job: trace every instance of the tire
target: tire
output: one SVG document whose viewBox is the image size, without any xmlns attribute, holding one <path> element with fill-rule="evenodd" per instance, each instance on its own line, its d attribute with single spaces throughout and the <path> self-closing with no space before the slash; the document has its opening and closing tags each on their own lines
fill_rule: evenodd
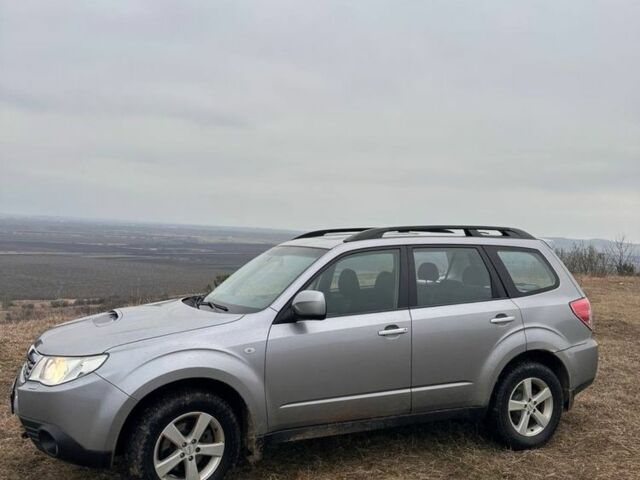
<svg viewBox="0 0 640 480">
<path fill-rule="evenodd" d="M 507 372 L 499 381 L 494 391 L 488 417 L 488 426 L 493 437 L 501 443 L 515 450 L 535 448 L 542 446 L 547 443 L 554 433 L 559 423 L 563 408 L 563 391 L 559 380 L 552 370 L 541 364 L 527 362 L 516 366 Z M 549 392 L 552 397 L 546 397 Z"/>
<path fill-rule="evenodd" d="M 142 480 L 157 480 L 167 478 L 185 479 L 189 480 L 202 478 L 208 480 L 221 480 L 229 469 L 235 465 L 239 457 L 241 441 L 241 432 L 238 420 L 230 406 L 223 400 L 210 392 L 204 391 L 183 390 L 162 398 L 142 411 L 132 430 L 126 452 L 126 461 L 130 477 Z M 156 464 L 162 469 L 170 469 L 160 476 L 156 471 Z M 200 441 L 192 442 L 201 430 Z M 194 476 L 194 467 L 198 475 Z M 164 466 L 159 462 L 166 462 Z"/>
</svg>

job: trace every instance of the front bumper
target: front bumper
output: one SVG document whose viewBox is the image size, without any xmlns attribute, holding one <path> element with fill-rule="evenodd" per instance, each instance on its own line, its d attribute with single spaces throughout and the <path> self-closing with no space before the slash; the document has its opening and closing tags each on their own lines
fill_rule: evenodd
<svg viewBox="0 0 640 480">
<path fill-rule="evenodd" d="M 86 449 L 61 429 L 54 425 L 39 422 L 20 417 L 21 422 L 27 435 L 38 449 L 51 456 L 68 462 L 83 466 L 98 468 L 106 468 L 111 466 L 112 456 L 112 452 L 108 451 L 95 451 Z"/>
<path fill-rule="evenodd" d="M 107 467 L 111 464 L 115 443 L 113 427 L 115 418 L 123 405 L 131 398 L 95 373 L 84 377 L 58 386 L 48 387 L 36 382 L 18 380 L 11 394 L 12 409 L 19 418 L 25 429 L 25 432 L 38 449 L 53 457 L 80 465 L 95 467 Z"/>
</svg>

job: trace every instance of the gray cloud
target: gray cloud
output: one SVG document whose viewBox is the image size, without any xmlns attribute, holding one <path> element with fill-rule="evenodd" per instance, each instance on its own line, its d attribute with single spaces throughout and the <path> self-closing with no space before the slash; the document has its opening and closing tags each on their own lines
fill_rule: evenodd
<svg viewBox="0 0 640 480">
<path fill-rule="evenodd" d="M 394 1 L 340 2 L 149 1 L 113 2 L 0 2 L 0 212 L 299 228 L 333 225 L 446 222 L 503 223 L 527 228 L 538 234 L 612 237 L 622 231 L 640 242 L 640 49 L 640 4 L 636 2 L 572 1 L 506 2 Z"/>
<path fill-rule="evenodd" d="M 248 127 L 247 123 L 239 116 L 217 112 L 202 105 L 195 105 L 181 104 L 178 99 L 159 96 L 145 98 L 144 94 L 132 94 L 115 96 L 111 98 L 98 96 L 91 92 L 74 92 L 73 96 L 66 95 L 62 92 L 45 95 L 38 97 L 25 93 L 0 90 L 0 104 L 37 113 L 52 113 L 79 116 L 145 117 L 181 120 L 204 126 L 237 127 Z"/>
</svg>

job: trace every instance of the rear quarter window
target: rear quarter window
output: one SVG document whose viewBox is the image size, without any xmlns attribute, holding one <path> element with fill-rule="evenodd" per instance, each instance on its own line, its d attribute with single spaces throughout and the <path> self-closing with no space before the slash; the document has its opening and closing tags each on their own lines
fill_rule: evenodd
<svg viewBox="0 0 640 480">
<path fill-rule="evenodd" d="M 512 282 L 515 289 L 521 294 L 530 294 L 548 290 L 556 287 L 558 283 L 558 279 L 554 272 L 542 254 L 534 250 L 524 249 L 496 248 L 496 254 L 504 267 Z"/>
</svg>

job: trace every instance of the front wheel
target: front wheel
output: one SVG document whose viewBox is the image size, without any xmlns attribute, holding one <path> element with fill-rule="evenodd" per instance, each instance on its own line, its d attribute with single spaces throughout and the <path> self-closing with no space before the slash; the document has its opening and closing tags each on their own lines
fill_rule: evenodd
<svg viewBox="0 0 640 480">
<path fill-rule="evenodd" d="M 224 400 L 206 391 L 185 391 L 164 398 L 144 410 L 137 422 L 128 446 L 127 459 L 130 475 L 135 478 L 145 480 L 221 480 L 237 460 L 240 449 L 240 427 L 234 412 Z"/>
<path fill-rule="evenodd" d="M 514 449 L 520 449 L 535 448 L 543 445 L 551 438 L 559 423 L 562 411 L 563 401 L 561 384 L 552 370 L 542 364 L 534 363 L 525 363 L 515 367 L 502 378 L 496 388 L 489 414 L 489 422 L 492 432 L 498 441 Z"/>
</svg>

